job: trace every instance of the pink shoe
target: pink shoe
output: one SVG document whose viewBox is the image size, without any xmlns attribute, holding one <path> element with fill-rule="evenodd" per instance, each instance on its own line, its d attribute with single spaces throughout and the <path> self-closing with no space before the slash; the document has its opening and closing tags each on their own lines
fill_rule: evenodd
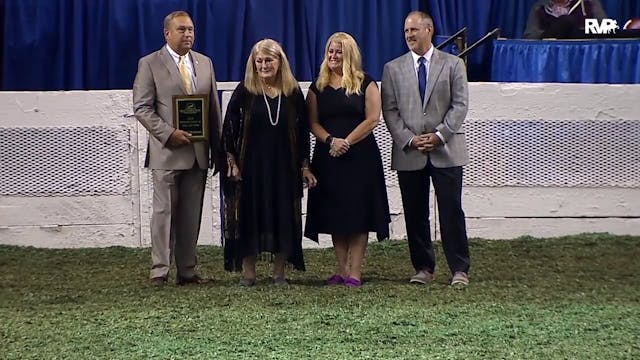
<svg viewBox="0 0 640 360">
<path fill-rule="evenodd" d="M 344 284 L 346 287 L 353 288 L 357 288 L 361 287 L 362 283 L 361 280 L 358 279 L 353 277 L 348 277 L 348 278 L 344 280 Z"/>
<path fill-rule="evenodd" d="M 329 285 L 339 285 L 344 284 L 345 280 L 342 276 L 338 274 L 334 274 L 326 280 L 326 284 Z"/>
</svg>

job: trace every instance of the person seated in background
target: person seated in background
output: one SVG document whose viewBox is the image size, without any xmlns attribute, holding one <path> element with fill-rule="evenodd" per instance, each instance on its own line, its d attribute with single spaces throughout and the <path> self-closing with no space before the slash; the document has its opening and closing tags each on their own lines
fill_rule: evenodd
<svg viewBox="0 0 640 360">
<path fill-rule="evenodd" d="M 563 38 L 577 38 L 584 37 L 584 28 L 585 18 L 594 18 L 601 20 L 607 17 L 600 0 L 540 0 L 535 3 L 531 9 L 524 34 L 524 39 Z"/>
<path fill-rule="evenodd" d="M 629 19 L 625 24 L 624 23 L 623 30 L 640 30 L 640 17 L 637 17 Z"/>
</svg>

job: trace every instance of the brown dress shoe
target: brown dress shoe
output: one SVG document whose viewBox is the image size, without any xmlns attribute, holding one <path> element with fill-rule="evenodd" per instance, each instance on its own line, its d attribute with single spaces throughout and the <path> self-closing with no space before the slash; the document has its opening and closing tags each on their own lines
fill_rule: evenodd
<svg viewBox="0 0 640 360">
<path fill-rule="evenodd" d="M 177 276 L 176 281 L 177 286 L 181 286 L 189 284 L 199 285 L 208 283 L 211 280 L 203 278 L 198 275 L 195 275 L 189 278 L 188 278 L 180 276 Z"/>
<path fill-rule="evenodd" d="M 167 278 L 163 276 L 158 276 L 160 277 L 154 277 L 149 280 L 151 285 L 158 287 L 160 287 L 166 285 L 167 281 Z"/>
<path fill-rule="evenodd" d="M 284 276 L 282 277 L 274 277 L 273 280 L 274 285 L 279 286 L 288 286 L 289 284 L 289 283 Z"/>
<path fill-rule="evenodd" d="M 256 279 L 254 278 L 243 278 L 239 281 L 239 285 L 243 287 L 252 287 L 256 285 Z"/>
</svg>

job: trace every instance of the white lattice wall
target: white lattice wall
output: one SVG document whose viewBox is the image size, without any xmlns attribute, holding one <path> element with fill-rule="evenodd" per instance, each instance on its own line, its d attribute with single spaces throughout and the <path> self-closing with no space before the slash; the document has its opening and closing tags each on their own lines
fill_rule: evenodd
<svg viewBox="0 0 640 360">
<path fill-rule="evenodd" d="M 465 171 L 464 203 L 470 237 L 510 238 L 522 235 L 552 236 L 585 232 L 605 232 L 640 235 L 640 102 L 640 85 L 517 84 L 471 83 L 470 88 L 470 111 L 465 125 L 471 160 Z M 42 92 L 0 93 L 0 243 L 48 247 L 123 246 L 148 246 L 152 188 L 149 171 L 141 167 L 148 134 L 131 115 L 131 91 L 89 91 L 85 92 Z M 389 170 L 391 139 L 383 123 L 374 131 L 382 152 L 392 215 L 392 238 L 402 238 L 405 234 L 401 203 L 395 173 Z M 209 174 L 200 244 L 219 244 L 220 234 L 218 180 Z M 221 83 L 223 110 L 236 83 Z M 305 241 L 305 246 L 315 246 L 311 241 Z"/>
<path fill-rule="evenodd" d="M 0 185 L 0 196 L 50 197 L 70 197 L 100 195 L 120 195 L 129 194 L 131 189 L 130 154 L 129 147 L 130 127 L 82 126 L 84 127 L 22 127 L 0 128 Z"/>
</svg>

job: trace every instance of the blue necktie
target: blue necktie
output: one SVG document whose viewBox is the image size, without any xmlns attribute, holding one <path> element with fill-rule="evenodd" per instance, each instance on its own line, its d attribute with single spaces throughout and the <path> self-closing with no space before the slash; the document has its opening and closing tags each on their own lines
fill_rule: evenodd
<svg viewBox="0 0 640 360">
<path fill-rule="evenodd" d="M 426 60 L 423 56 L 418 59 L 419 64 L 418 69 L 418 82 L 421 100 L 422 100 L 422 104 L 424 104 L 424 100 L 426 87 L 426 68 L 425 64 Z"/>
</svg>

